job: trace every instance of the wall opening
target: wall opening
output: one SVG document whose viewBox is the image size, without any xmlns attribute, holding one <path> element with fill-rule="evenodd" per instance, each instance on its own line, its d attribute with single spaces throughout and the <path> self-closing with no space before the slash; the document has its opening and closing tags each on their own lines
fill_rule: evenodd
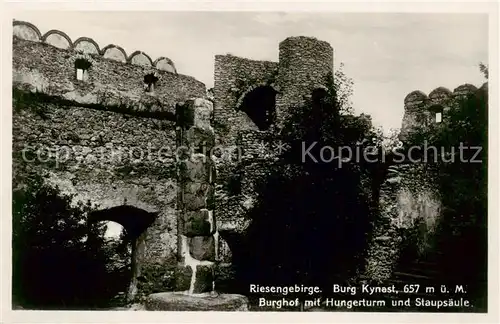
<svg viewBox="0 0 500 324">
<path fill-rule="evenodd" d="M 141 278 L 141 265 L 138 261 L 140 258 L 140 254 L 143 249 L 144 240 L 144 236 L 147 229 L 155 220 L 159 213 L 150 212 L 128 205 L 123 205 L 94 212 L 89 215 L 88 222 L 97 222 L 108 221 L 107 226 L 106 236 L 113 237 L 120 235 L 120 243 L 117 247 L 117 251 L 125 255 L 130 251 L 129 256 L 130 264 L 127 268 L 128 272 L 123 275 L 128 275 L 128 281 L 125 296 L 126 300 L 129 301 L 133 299 L 137 293 L 138 289 L 138 283 Z M 119 225 L 123 227 L 121 231 Z"/>
<path fill-rule="evenodd" d="M 322 102 L 323 101 L 327 98 L 328 93 L 326 89 L 322 88 L 315 88 L 311 93 L 311 98 L 313 102 L 318 103 Z"/>
<path fill-rule="evenodd" d="M 429 109 L 431 116 L 430 115 L 431 123 L 441 123 L 443 120 L 443 112 L 444 108 L 440 105 L 434 105 L 429 108 Z"/>
<path fill-rule="evenodd" d="M 110 304 L 119 306 L 127 303 L 127 294 L 132 278 L 132 243 L 127 232 L 123 226 L 113 221 L 103 221 L 106 227 L 106 231 L 104 235 L 105 241 L 105 247 L 110 258 L 110 262 L 107 266 L 108 279 L 106 283 L 112 297 Z"/>
<path fill-rule="evenodd" d="M 230 195 L 235 196 L 240 195 L 242 192 L 242 175 L 239 173 L 234 173 L 229 179 L 227 185 L 227 189 Z"/>
<path fill-rule="evenodd" d="M 147 92 L 154 92 L 155 86 L 157 82 L 159 79 L 156 75 L 156 73 L 151 73 L 144 76 L 144 90 Z"/>
<path fill-rule="evenodd" d="M 91 68 L 91 64 L 88 60 L 79 58 L 80 59 L 75 60 L 76 79 L 80 81 L 88 81 L 89 75 L 89 69 Z"/>
<path fill-rule="evenodd" d="M 437 123 L 441 123 L 442 121 L 442 112 L 437 112 L 435 115 L 435 122 Z"/>
<path fill-rule="evenodd" d="M 276 96 L 277 92 L 270 86 L 259 86 L 246 94 L 239 109 L 247 114 L 247 115 L 255 124 L 260 130 L 267 130 L 271 125 L 275 123 L 276 117 Z"/>
</svg>

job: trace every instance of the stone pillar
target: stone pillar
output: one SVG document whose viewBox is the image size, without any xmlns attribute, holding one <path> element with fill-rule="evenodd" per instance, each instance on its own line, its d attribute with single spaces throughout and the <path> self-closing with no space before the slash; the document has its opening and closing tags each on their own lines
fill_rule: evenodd
<svg viewBox="0 0 500 324">
<path fill-rule="evenodd" d="M 214 132 L 210 124 L 213 108 L 212 103 L 205 99 L 190 99 L 182 104 L 178 105 L 176 110 L 177 122 L 178 193 L 177 222 L 178 265 L 175 277 L 176 283 L 175 292 L 162 292 L 149 295 L 145 302 L 145 310 L 167 311 L 248 311 L 248 300 L 244 295 L 215 293 L 214 280 L 218 241 L 218 233 L 214 216 L 214 194 L 215 166 L 210 156 L 215 140 Z"/>
<path fill-rule="evenodd" d="M 214 206 L 214 190 L 215 168 L 210 156 L 215 140 L 214 132 L 210 124 L 213 108 L 212 103 L 204 99 L 193 99 L 177 106 L 177 147 L 179 191 L 178 198 L 178 220 L 177 224 L 178 236 L 178 269 L 176 275 L 176 290 L 185 292 L 189 294 L 200 294 L 214 291 L 214 276 L 217 240 L 218 236 L 213 212 Z"/>
</svg>

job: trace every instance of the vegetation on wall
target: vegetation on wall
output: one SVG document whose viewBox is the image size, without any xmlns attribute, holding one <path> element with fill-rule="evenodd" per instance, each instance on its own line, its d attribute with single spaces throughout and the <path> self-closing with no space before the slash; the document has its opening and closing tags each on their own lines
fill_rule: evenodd
<svg viewBox="0 0 500 324">
<path fill-rule="evenodd" d="M 21 181 L 15 181 L 13 194 L 12 261 L 13 270 L 12 287 L 13 305 L 29 309 L 83 309 L 112 307 L 125 301 L 115 298 L 120 291 L 126 291 L 129 280 L 129 251 L 120 247 L 118 241 L 109 241 L 104 236 L 106 227 L 103 223 L 87 224 L 86 217 L 93 209 L 87 204 L 71 205 L 72 197 L 61 195 L 58 189 L 45 185 L 43 178 L 37 175 L 29 175 Z"/>
<path fill-rule="evenodd" d="M 328 149 L 321 160 L 321 149 L 327 146 L 332 148 L 337 156 L 339 147 L 364 148 L 380 142 L 368 116 L 354 116 L 346 98 L 339 98 L 339 92 L 348 93 L 352 83 L 343 83 L 347 78 L 337 83 L 331 75 L 324 90 L 313 91 L 305 106 L 296 108 L 284 128 L 279 139 L 289 148 L 268 170 L 268 175 L 257 184 L 258 200 L 249 212 L 252 222 L 244 239 L 243 257 L 233 255 L 238 270 L 236 274 L 244 288 L 246 283 L 281 285 L 306 284 L 316 284 L 328 291 L 332 282 L 344 283 L 356 276 L 362 270 L 373 217 L 370 200 L 373 188 L 371 179 L 376 175 L 377 165 L 350 160 L 339 162 L 339 156 L 332 157 Z M 314 158 L 307 157 L 303 160 L 303 146 L 308 147 L 318 142 L 309 152 Z"/>
<path fill-rule="evenodd" d="M 438 189 L 443 206 L 443 213 L 438 235 L 442 237 L 444 254 L 441 263 L 447 274 L 447 280 L 460 283 L 468 286 L 470 294 L 480 299 L 486 297 L 487 241 L 487 188 L 488 107 L 488 90 L 483 88 L 470 95 L 456 102 L 455 106 L 447 112 L 443 123 L 427 129 L 421 129 L 410 136 L 406 146 L 415 145 L 423 145 L 425 141 L 428 147 L 437 147 L 437 151 L 429 151 L 428 156 L 435 175 L 434 180 Z M 481 65 L 480 69 L 484 76 L 488 77 L 488 71 L 486 65 Z M 486 306 L 486 300 L 482 299 L 475 304 Z"/>
</svg>

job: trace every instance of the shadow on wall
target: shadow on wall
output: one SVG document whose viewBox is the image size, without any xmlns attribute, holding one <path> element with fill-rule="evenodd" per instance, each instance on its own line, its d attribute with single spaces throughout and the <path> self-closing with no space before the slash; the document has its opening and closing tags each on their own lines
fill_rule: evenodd
<svg viewBox="0 0 500 324">
<path fill-rule="evenodd" d="M 34 175 L 13 178 L 13 212 L 12 255 L 13 259 L 12 296 L 13 304 L 28 309 L 100 309 L 116 306 L 114 298 L 119 291 L 126 290 L 130 280 L 127 260 L 122 266 L 116 267 L 116 245 L 128 243 L 118 240 L 112 244 L 105 238 L 105 224 L 96 217 L 89 223 L 88 217 L 94 210 L 91 204 L 79 203 L 75 205 L 71 203 L 73 196 L 62 194 L 58 188 L 46 185 L 42 176 Z M 98 212 L 102 219 L 111 218 L 107 212 Z"/>
<path fill-rule="evenodd" d="M 359 193 L 355 176 L 341 170 L 331 173 L 318 170 L 307 175 L 301 175 L 288 180 L 278 177 L 270 179 L 261 195 L 261 202 L 250 214 L 253 220 L 245 238 L 245 258 L 235 258 L 235 262 L 241 262 L 239 276 L 246 283 L 257 283 L 277 285 L 314 284 L 325 287 L 334 282 L 343 282 L 351 278 L 359 267 L 360 256 L 366 248 L 366 234 L 369 226 L 368 219 L 368 204 L 359 203 Z"/>
<path fill-rule="evenodd" d="M 265 167 L 268 174 L 261 181 L 254 179 L 255 175 L 246 173 L 247 181 L 255 182 L 257 202 L 247 215 L 252 221 L 245 234 L 240 237 L 234 234 L 220 232 L 221 236 L 226 240 L 231 249 L 237 285 L 240 293 L 248 294 L 248 284 L 279 285 L 317 285 L 321 287 L 328 287 L 333 283 L 344 283 L 356 276 L 356 272 L 363 267 L 370 229 L 370 205 L 361 186 L 360 173 L 355 166 L 346 165 L 336 169 L 331 162 L 301 162 L 301 150 L 290 150 L 275 163 Z M 322 137 L 321 131 L 332 132 L 332 127 L 325 127 L 325 119 L 323 113 L 331 116 L 332 107 L 328 101 L 324 100 L 324 93 L 315 92 L 311 101 L 313 111 L 303 111 L 310 118 L 291 118 L 290 123 L 297 121 L 303 123 L 290 125 L 293 134 L 283 140 L 299 146 L 302 141 L 315 141 Z M 308 130 L 303 135 L 299 129 Z"/>
</svg>

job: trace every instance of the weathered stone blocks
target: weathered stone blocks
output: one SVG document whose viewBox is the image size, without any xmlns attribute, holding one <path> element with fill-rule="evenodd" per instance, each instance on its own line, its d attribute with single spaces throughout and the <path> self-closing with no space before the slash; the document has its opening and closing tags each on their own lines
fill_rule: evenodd
<svg viewBox="0 0 500 324">
<path fill-rule="evenodd" d="M 183 196 L 182 205 L 186 211 L 195 211 L 201 209 L 207 208 L 207 199 L 205 195 L 191 194 L 184 194 Z"/>
<path fill-rule="evenodd" d="M 188 181 L 197 182 L 199 183 L 208 182 L 210 177 L 209 172 L 209 164 L 207 161 L 208 157 L 198 154 L 190 158 L 179 161 L 179 173 L 180 179 L 184 184 Z"/>
<path fill-rule="evenodd" d="M 186 101 L 182 104 L 177 105 L 176 110 L 177 122 L 179 126 L 187 130 L 194 126 L 201 129 L 209 130 L 212 128 L 210 125 L 211 116 L 213 112 L 213 106 L 211 102 L 205 99 L 198 98 L 196 99 L 191 99 Z"/>
<path fill-rule="evenodd" d="M 207 236 L 212 235 L 215 230 L 215 226 L 213 221 L 212 214 L 208 209 L 202 209 L 200 210 L 192 211 L 188 211 L 184 213 L 183 222 L 183 234 L 189 237 L 198 236 Z"/>
<path fill-rule="evenodd" d="M 215 237 L 216 229 L 213 211 L 215 170 L 213 162 L 210 157 L 210 152 L 206 151 L 199 152 L 192 149 L 204 145 L 214 145 L 215 139 L 214 132 L 210 125 L 210 120 L 212 112 L 212 102 L 201 99 L 194 99 L 177 106 L 178 146 L 184 146 L 190 148 L 187 152 L 187 157 L 178 163 L 178 174 L 180 185 L 179 205 L 180 211 L 178 220 L 180 237 L 178 246 L 181 256 L 181 265 L 192 268 L 191 277 L 188 289 L 189 293 L 196 294 L 210 292 L 214 289 L 214 262 L 216 258 L 216 241 Z M 186 287 L 186 277 L 189 272 L 181 271 L 177 289 L 181 290 Z"/>
<path fill-rule="evenodd" d="M 190 266 L 182 265 L 178 265 L 175 271 L 175 286 L 178 291 L 189 291 L 191 283 L 191 281 L 193 273 L 192 269 Z"/>
<path fill-rule="evenodd" d="M 213 236 L 197 236 L 190 238 L 189 243 L 190 250 L 192 257 L 198 260 L 202 260 L 215 261 L 215 240 Z"/>
<path fill-rule="evenodd" d="M 186 133 L 186 137 L 187 141 L 193 149 L 197 152 L 204 152 L 208 153 L 215 145 L 215 138 L 213 129 L 209 128 L 191 127 Z"/>
<path fill-rule="evenodd" d="M 211 264 L 207 265 L 203 264 L 203 265 L 196 265 L 195 280 L 192 289 L 192 294 L 199 294 L 203 293 L 212 292 L 213 290 L 214 275 L 214 271 L 215 265 Z"/>
</svg>

